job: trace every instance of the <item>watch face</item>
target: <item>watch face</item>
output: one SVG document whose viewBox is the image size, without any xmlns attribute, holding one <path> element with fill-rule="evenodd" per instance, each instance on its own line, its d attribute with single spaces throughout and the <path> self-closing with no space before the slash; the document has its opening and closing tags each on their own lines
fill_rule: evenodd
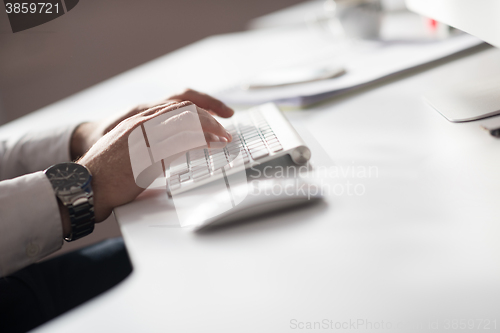
<svg viewBox="0 0 500 333">
<path fill-rule="evenodd" d="M 45 172 L 51 183 L 53 187 L 56 192 L 69 192 L 83 188 L 89 182 L 91 177 L 87 169 L 81 165 L 74 163 L 63 163 L 52 166 Z"/>
</svg>

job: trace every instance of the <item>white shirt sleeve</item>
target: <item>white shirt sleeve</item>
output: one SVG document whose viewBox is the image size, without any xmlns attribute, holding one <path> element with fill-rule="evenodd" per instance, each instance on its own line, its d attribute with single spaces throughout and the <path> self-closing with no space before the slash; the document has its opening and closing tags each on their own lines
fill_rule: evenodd
<svg viewBox="0 0 500 333">
<path fill-rule="evenodd" d="M 41 132 L 36 132 L 25 134 L 17 138 L 10 138 L 6 140 L 0 141 L 0 180 L 8 179 L 37 171 L 43 170 L 56 163 L 70 161 L 70 140 L 76 125 L 73 125 Z"/>
<path fill-rule="evenodd" d="M 58 205 L 52 186 L 42 171 L 0 182 L 0 276 L 6 276 L 24 267 L 57 250 L 62 246 L 63 234 Z"/>
<path fill-rule="evenodd" d="M 69 126 L 61 129 L 44 132 L 27 134 L 15 139 L 0 141 L 0 180 L 7 179 L 0 182 L 0 276 L 6 276 L 22 268 L 59 249 L 62 245 L 63 234 L 58 204 L 51 185 L 44 173 L 40 171 L 55 163 L 70 161 L 70 139 L 75 126 Z M 35 173 L 19 176 L 31 172 Z"/>
</svg>

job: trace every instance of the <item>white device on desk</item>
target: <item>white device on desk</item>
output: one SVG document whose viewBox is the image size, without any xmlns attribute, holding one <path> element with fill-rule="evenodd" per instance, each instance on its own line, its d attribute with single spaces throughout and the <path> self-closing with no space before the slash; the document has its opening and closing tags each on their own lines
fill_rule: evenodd
<svg viewBox="0 0 500 333">
<path fill-rule="evenodd" d="M 311 198 L 308 192 L 305 199 L 299 194 L 291 192 L 285 196 L 272 193 L 265 196 L 249 194 L 251 186 L 247 178 L 246 168 L 272 161 L 276 162 L 287 155 L 297 164 L 304 164 L 311 158 L 311 152 L 302 139 L 277 107 L 273 104 L 266 104 L 248 110 L 237 112 L 231 119 L 220 121 L 234 138 L 225 148 L 216 149 L 210 148 L 190 150 L 172 162 L 166 171 L 167 185 L 167 192 L 173 200 L 180 225 L 197 230 L 205 229 L 216 224 L 225 223 L 253 215 L 258 215 L 309 200 Z M 280 183 L 276 179 L 273 183 Z"/>
<path fill-rule="evenodd" d="M 408 8 L 423 15 L 457 28 L 476 36 L 493 45 L 500 47 L 500 1 L 496 0 L 406 0 Z M 500 114 L 500 90 L 499 79 L 494 72 L 493 76 L 471 82 L 458 83 L 440 89 L 425 97 L 426 102 L 434 108 L 447 119 L 452 122 L 472 121 Z"/>
<path fill-rule="evenodd" d="M 170 164 L 167 177 L 169 195 L 173 196 L 209 183 L 219 179 L 228 177 L 256 164 L 261 164 L 288 154 L 296 164 L 304 164 L 311 158 L 311 152 L 297 132 L 274 104 L 269 103 L 243 111 L 238 112 L 229 120 L 222 119 L 221 122 L 234 138 L 224 149 L 202 149 L 190 151 Z M 243 166 L 232 163 L 240 154 Z M 222 172 L 218 172 L 223 168 Z"/>
</svg>

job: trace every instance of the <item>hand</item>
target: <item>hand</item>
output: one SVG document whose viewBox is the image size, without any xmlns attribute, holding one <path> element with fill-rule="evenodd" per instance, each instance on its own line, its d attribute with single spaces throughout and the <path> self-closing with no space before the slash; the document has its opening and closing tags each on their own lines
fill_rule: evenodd
<svg viewBox="0 0 500 333">
<path fill-rule="evenodd" d="M 192 104 L 191 102 L 181 102 L 152 108 L 125 119 L 98 141 L 78 162 L 88 168 L 92 174 L 92 186 L 94 193 L 94 205 L 96 222 L 101 222 L 109 216 L 114 208 L 132 201 L 144 190 L 135 183 L 128 147 L 129 134 L 137 127 L 151 119 L 170 111 Z M 197 108 L 200 122 L 206 139 L 213 137 L 223 137 L 230 141 L 231 137 L 221 125 L 205 109 Z"/>
<path fill-rule="evenodd" d="M 208 95 L 189 89 L 187 89 L 181 93 L 174 95 L 166 99 L 156 103 L 144 104 L 135 107 L 125 112 L 120 113 L 98 122 L 90 122 L 84 123 L 77 127 L 74 132 L 72 137 L 70 146 L 71 152 L 71 159 L 75 160 L 84 155 L 98 140 L 124 120 L 130 117 L 142 112 L 155 106 L 167 106 L 174 103 L 185 101 L 189 101 L 206 110 L 211 114 L 226 118 L 230 117 L 234 114 L 233 110 L 220 101 Z"/>
</svg>

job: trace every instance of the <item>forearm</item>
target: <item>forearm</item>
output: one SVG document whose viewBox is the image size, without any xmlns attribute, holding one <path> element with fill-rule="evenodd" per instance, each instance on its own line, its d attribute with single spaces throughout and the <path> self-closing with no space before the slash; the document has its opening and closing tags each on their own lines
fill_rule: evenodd
<svg viewBox="0 0 500 333">
<path fill-rule="evenodd" d="M 72 134 L 70 144 L 70 155 L 72 162 L 83 156 L 97 140 L 101 137 L 102 133 L 103 132 L 98 130 L 99 124 L 95 122 L 88 122 L 80 124 L 76 127 Z"/>
</svg>

